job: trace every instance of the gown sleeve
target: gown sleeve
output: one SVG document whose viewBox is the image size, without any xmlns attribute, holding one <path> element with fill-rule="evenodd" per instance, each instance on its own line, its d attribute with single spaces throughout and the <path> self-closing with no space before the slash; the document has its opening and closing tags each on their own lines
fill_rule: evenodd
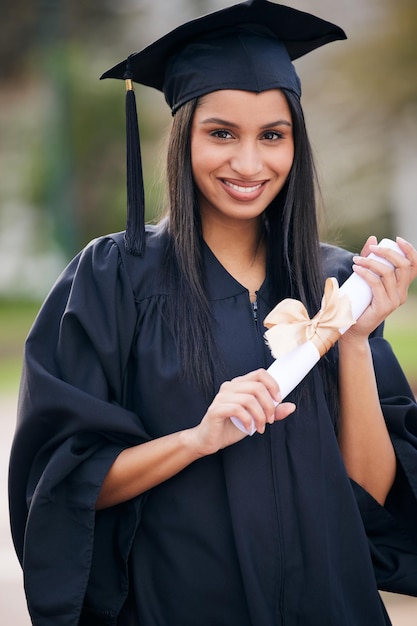
<svg viewBox="0 0 417 626">
<path fill-rule="evenodd" d="M 417 406 L 414 395 L 398 362 L 389 344 L 383 337 L 383 324 L 371 334 L 370 341 L 381 406 L 395 451 L 397 462 L 397 470 L 396 479 L 384 506 L 380 505 L 373 497 L 354 481 L 351 481 L 367 536 L 372 557 L 378 588 L 382 590 L 417 596 Z M 340 285 L 348 278 L 352 271 L 352 253 L 334 246 L 322 245 L 322 253 L 326 276 L 336 276 Z"/>
<path fill-rule="evenodd" d="M 397 458 L 397 472 L 395 481 L 384 506 L 375 501 L 370 494 L 352 480 L 353 487 L 368 538 L 378 586 L 382 590 L 417 596 L 417 407 L 413 393 L 389 344 L 381 336 L 370 339 L 381 405 Z"/>
<path fill-rule="evenodd" d="M 138 522 L 143 497 L 95 514 L 95 504 L 103 480 L 116 457 L 125 448 L 149 439 L 137 415 L 123 407 L 130 350 L 136 329 L 137 310 L 128 274 L 125 270 L 117 243 L 113 238 L 103 238 L 91 243 L 65 270 L 47 298 L 26 341 L 23 370 L 19 397 L 18 420 L 10 458 L 9 485 L 11 528 L 17 554 L 24 571 L 26 596 L 33 623 L 44 626 L 77 625 L 84 600 L 100 605 L 109 616 L 116 614 L 122 602 L 128 549 Z M 123 515 L 123 533 L 115 532 Z M 101 575 L 104 567 L 108 568 L 106 576 Z"/>
</svg>

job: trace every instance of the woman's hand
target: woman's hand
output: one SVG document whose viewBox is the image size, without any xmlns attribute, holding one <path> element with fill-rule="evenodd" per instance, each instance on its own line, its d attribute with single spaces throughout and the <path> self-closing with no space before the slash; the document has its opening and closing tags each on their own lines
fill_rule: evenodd
<svg viewBox="0 0 417 626">
<path fill-rule="evenodd" d="M 366 281 L 372 290 L 372 301 L 355 324 L 339 338 L 339 399 L 340 405 L 338 438 L 343 459 L 349 476 L 359 484 L 383 506 L 395 479 L 396 471 L 396 457 L 381 408 L 368 336 L 392 312 L 406 301 L 410 283 L 417 277 L 417 253 L 413 246 L 399 237 L 396 242 L 405 256 L 388 248 L 378 248 L 376 237 L 370 237 L 364 247 L 360 257 L 354 257 L 354 271 Z M 367 257 L 370 253 L 388 261 L 392 265 L 387 265 L 378 260 Z"/>
<path fill-rule="evenodd" d="M 248 429 L 254 419 L 258 432 L 264 432 L 266 423 L 285 418 L 296 409 L 293 403 L 285 403 L 275 406 L 280 400 L 279 387 L 273 378 L 265 370 L 261 369 L 224 383 L 198 426 L 173 433 L 123 450 L 112 465 L 103 483 L 96 505 L 97 509 L 106 508 L 130 499 L 167 480 L 195 461 L 203 456 L 211 454 L 246 437 L 230 420 L 231 416 L 238 417 Z"/>
<path fill-rule="evenodd" d="M 343 341 L 361 338 L 365 338 L 395 310 L 406 301 L 410 284 L 417 277 L 417 252 L 413 246 L 399 236 L 396 241 L 405 256 L 389 248 L 378 248 L 376 237 L 370 236 L 361 252 L 361 256 L 355 256 L 353 270 L 367 282 L 371 289 L 373 295 L 371 303 L 358 320 L 343 336 Z M 392 265 L 390 266 L 368 257 L 371 252 L 382 259 L 388 260 Z"/>
<path fill-rule="evenodd" d="M 262 434 L 267 423 L 271 424 L 276 420 L 284 419 L 295 410 L 295 405 L 291 403 L 279 404 L 281 400 L 278 384 L 266 370 L 260 369 L 223 383 L 201 422 L 194 430 L 197 448 L 202 456 L 213 453 L 242 439 L 246 436 L 231 422 L 230 417 L 237 417 L 247 429 L 251 429 L 253 421 L 258 432 Z"/>
</svg>

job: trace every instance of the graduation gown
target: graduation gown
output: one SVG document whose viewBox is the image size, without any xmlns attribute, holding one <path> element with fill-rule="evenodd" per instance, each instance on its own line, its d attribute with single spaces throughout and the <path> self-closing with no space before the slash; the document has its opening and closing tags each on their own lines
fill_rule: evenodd
<svg viewBox="0 0 417 626">
<path fill-rule="evenodd" d="M 27 339 L 19 403 L 19 415 L 10 461 L 10 504 L 13 539 L 24 573 L 29 610 L 35 626 L 74 626 L 78 624 L 138 624 L 142 626 L 275 626 L 381 626 L 390 623 L 376 588 L 417 596 L 417 410 L 413 395 L 391 350 L 378 329 L 371 341 L 381 403 L 397 456 L 398 476 L 384 508 L 346 475 L 318 366 L 308 375 L 311 382 L 292 416 L 218 453 L 199 460 L 151 491 L 120 505 L 95 513 L 95 502 L 106 473 L 122 449 L 198 424 L 207 409 L 207 399 L 179 374 L 174 340 L 161 312 L 169 294 L 159 275 L 166 236 L 150 227 L 143 259 L 125 253 L 122 233 L 95 240 L 73 260 L 50 292 Z M 264 339 L 262 321 L 275 304 L 267 278 L 258 293 L 258 322 L 254 317 L 247 290 L 227 273 L 207 246 L 204 253 L 207 292 L 214 321 L 214 332 L 228 378 L 268 365 L 273 361 Z M 351 255 L 339 248 L 322 245 L 325 273 L 343 282 L 351 272 Z"/>
</svg>

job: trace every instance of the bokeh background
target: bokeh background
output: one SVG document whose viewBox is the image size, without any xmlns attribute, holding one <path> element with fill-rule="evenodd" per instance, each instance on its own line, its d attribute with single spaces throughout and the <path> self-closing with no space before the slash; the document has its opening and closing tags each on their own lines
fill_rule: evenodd
<svg viewBox="0 0 417 626">
<path fill-rule="evenodd" d="M 8 527 L 6 493 L 7 461 L 15 420 L 15 411 L 23 341 L 43 298 L 69 259 L 94 236 L 124 229 L 126 200 L 125 189 L 124 82 L 98 80 L 101 73 L 132 52 L 138 50 L 183 21 L 234 3 L 226 0 L 15 0 L 3 3 L 0 24 L 0 484 L 0 621 L 18 626 L 28 625 L 19 570 L 11 546 Z M 349 40 L 333 43 L 295 62 L 303 84 L 303 104 L 321 181 L 323 199 L 322 228 L 323 239 L 358 252 L 369 233 L 379 238 L 400 235 L 417 244 L 417 0 L 286 0 L 286 4 L 314 13 L 345 28 Z M 163 176 L 164 140 L 172 117 L 160 93 L 138 86 L 136 92 L 139 113 L 148 221 L 155 219 L 165 203 Z M 412 385 L 417 390 L 417 297 L 414 285 L 408 302 L 387 321 L 386 332 Z M 394 626 L 417 624 L 417 601 L 386 595 Z"/>
</svg>

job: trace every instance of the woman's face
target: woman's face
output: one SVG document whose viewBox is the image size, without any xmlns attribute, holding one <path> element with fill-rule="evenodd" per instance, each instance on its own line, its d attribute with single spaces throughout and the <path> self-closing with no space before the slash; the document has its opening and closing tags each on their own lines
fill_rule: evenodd
<svg viewBox="0 0 417 626">
<path fill-rule="evenodd" d="M 224 90 L 213 92 L 201 98 L 193 118 L 191 136 L 191 156 L 193 177 L 197 188 L 202 219 L 247 220 L 258 218 L 283 187 L 292 166 L 294 155 L 294 146 L 291 113 L 286 99 L 282 92 L 276 89 L 258 93 L 234 90 Z"/>
</svg>

